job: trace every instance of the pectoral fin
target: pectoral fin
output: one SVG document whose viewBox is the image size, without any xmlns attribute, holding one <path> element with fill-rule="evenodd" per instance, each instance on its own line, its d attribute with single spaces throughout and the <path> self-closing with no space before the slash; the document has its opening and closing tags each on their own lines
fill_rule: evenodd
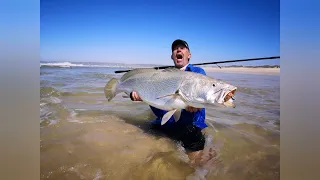
<svg viewBox="0 0 320 180">
<path fill-rule="evenodd" d="M 168 111 L 163 117 L 161 123 L 161 125 L 164 125 L 172 116 L 173 114 L 174 116 L 174 112 L 175 113 L 177 109 L 173 109 L 175 110 Z"/>
<path fill-rule="evenodd" d="M 176 122 L 180 119 L 181 113 L 181 109 L 177 109 L 174 114 L 173 117 L 174 115 L 175 122 Z"/>
</svg>

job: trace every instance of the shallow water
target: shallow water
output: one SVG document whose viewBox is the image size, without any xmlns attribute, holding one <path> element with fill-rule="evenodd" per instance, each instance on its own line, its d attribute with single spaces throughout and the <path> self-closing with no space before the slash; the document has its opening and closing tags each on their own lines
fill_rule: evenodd
<svg viewBox="0 0 320 180">
<path fill-rule="evenodd" d="M 256 75 L 221 73 L 208 73 L 208 75 L 228 82 L 238 87 L 236 98 L 237 107 L 233 109 L 225 109 L 207 110 L 207 123 L 209 127 L 206 131 L 209 141 L 206 150 L 212 147 L 217 151 L 217 161 L 209 165 L 210 171 L 206 173 L 193 169 L 188 163 L 188 158 L 180 144 L 175 142 L 160 134 L 156 134 L 149 129 L 149 124 L 155 117 L 147 105 L 140 102 L 134 102 L 119 95 L 111 102 L 107 102 L 103 93 L 103 88 L 109 79 L 113 77 L 119 78 L 121 74 L 112 73 L 120 68 L 96 67 L 57 68 L 45 67 L 40 69 L 40 93 L 41 163 L 41 179 L 181 179 L 192 178 L 192 174 L 199 179 L 202 175 L 207 174 L 206 179 L 280 179 L 280 90 L 280 77 L 271 75 Z"/>
</svg>

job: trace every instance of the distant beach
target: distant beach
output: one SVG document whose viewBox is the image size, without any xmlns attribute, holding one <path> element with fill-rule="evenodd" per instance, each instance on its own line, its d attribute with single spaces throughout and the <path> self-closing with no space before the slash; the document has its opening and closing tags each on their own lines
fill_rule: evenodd
<svg viewBox="0 0 320 180">
<path fill-rule="evenodd" d="M 273 75 L 280 75 L 280 68 L 272 68 L 254 67 L 221 67 L 223 68 L 215 67 L 202 67 L 205 71 L 210 72 L 214 72 L 229 73 L 233 73 L 250 74 L 256 74 Z"/>
</svg>

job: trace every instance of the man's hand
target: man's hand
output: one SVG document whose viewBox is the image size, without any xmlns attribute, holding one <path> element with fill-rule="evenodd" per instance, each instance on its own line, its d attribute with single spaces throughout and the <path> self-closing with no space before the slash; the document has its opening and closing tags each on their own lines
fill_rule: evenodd
<svg viewBox="0 0 320 180">
<path fill-rule="evenodd" d="M 142 100 L 137 93 L 133 91 L 134 92 L 131 92 L 130 96 L 133 101 L 142 101 Z"/>
<path fill-rule="evenodd" d="M 196 108 L 189 106 L 186 108 L 186 111 L 191 112 L 196 112 L 202 110 L 202 108 Z"/>
</svg>

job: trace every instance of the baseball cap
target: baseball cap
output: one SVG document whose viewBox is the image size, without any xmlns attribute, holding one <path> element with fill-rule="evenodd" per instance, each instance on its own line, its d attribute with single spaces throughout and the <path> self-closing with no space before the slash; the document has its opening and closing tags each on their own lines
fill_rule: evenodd
<svg viewBox="0 0 320 180">
<path fill-rule="evenodd" d="M 188 49 L 190 50 L 187 42 L 183 40 L 179 39 L 176 39 L 172 44 L 171 48 L 172 50 L 173 51 L 175 47 L 175 46 L 179 45 L 183 45 Z"/>
</svg>

